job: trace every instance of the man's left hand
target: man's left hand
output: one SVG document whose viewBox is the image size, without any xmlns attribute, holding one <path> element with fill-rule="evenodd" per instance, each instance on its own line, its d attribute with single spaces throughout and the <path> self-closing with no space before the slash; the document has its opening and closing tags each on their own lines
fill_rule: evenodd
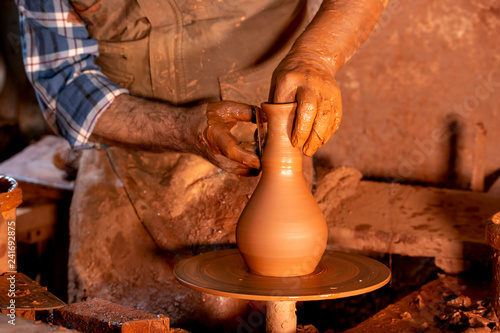
<svg viewBox="0 0 500 333">
<path fill-rule="evenodd" d="M 318 57 L 297 53 L 291 53 L 286 56 L 278 66 L 274 72 L 271 86 L 270 99 L 273 103 L 286 103 L 297 102 L 297 110 L 292 137 L 292 144 L 297 147 L 303 147 L 304 154 L 310 156 L 314 154 L 319 147 L 326 143 L 339 126 L 342 115 L 341 93 L 335 79 L 331 67 Z"/>
</svg>

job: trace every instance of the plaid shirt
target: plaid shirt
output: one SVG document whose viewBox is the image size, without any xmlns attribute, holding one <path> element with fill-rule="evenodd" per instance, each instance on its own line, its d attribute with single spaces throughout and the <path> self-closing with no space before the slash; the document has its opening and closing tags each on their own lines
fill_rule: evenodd
<svg viewBox="0 0 500 333">
<path fill-rule="evenodd" d="M 100 70 L 94 61 L 98 56 L 98 42 L 90 37 L 84 24 L 67 18 L 72 7 L 68 0 L 16 0 L 20 14 L 20 27 L 24 62 L 27 75 L 34 87 L 46 120 L 53 129 L 65 137 L 74 148 L 86 148 L 98 145 L 88 141 L 98 118 L 117 96 L 128 91 L 109 80 Z"/>
</svg>

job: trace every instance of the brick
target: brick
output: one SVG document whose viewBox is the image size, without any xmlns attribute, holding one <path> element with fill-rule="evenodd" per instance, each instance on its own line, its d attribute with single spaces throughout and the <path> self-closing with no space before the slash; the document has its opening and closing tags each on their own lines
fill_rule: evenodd
<svg viewBox="0 0 500 333">
<path fill-rule="evenodd" d="M 55 310 L 53 322 L 58 325 L 84 332 L 118 333 L 122 332 L 131 333 L 139 332 L 144 333 L 152 333 L 169 332 L 169 318 L 162 315 L 156 315 L 148 313 L 100 299 L 96 298 L 88 301 L 77 303 Z"/>
</svg>

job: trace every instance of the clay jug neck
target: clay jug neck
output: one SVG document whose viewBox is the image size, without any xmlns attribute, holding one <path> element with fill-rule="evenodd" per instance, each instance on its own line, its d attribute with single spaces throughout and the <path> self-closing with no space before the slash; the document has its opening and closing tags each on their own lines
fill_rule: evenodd
<svg viewBox="0 0 500 333">
<path fill-rule="evenodd" d="M 291 142 L 291 134 L 295 117 L 296 103 L 280 104 L 273 104 L 263 103 L 262 108 L 266 115 L 268 120 L 268 131 L 266 145 L 262 160 L 263 172 L 270 172 L 276 171 L 282 174 L 294 174 L 298 172 L 302 178 L 302 155 L 300 147 L 294 147 Z"/>
</svg>

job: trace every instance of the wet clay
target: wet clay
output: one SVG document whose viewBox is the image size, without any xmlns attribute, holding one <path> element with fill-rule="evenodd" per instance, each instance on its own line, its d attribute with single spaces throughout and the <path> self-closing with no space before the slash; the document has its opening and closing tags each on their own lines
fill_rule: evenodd
<svg viewBox="0 0 500 333">
<path fill-rule="evenodd" d="M 291 142 L 291 135 L 296 107 L 296 103 L 282 104 L 271 104 L 263 103 L 262 107 L 268 119 L 268 131 L 267 142 L 262 160 L 263 173 L 260 181 L 249 202 L 242 213 L 237 225 L 236 236 L 238 247 L 242 256 L 250 271 L 257 274 L 269 276 L 298 276 L 312 273 L 321 259 L 326 247 L 328 233 L 326 222 L 319 207 L 307 186 L 302 173 L 302 155 L 300 147 L 294 147 Z"/>
</svg>

